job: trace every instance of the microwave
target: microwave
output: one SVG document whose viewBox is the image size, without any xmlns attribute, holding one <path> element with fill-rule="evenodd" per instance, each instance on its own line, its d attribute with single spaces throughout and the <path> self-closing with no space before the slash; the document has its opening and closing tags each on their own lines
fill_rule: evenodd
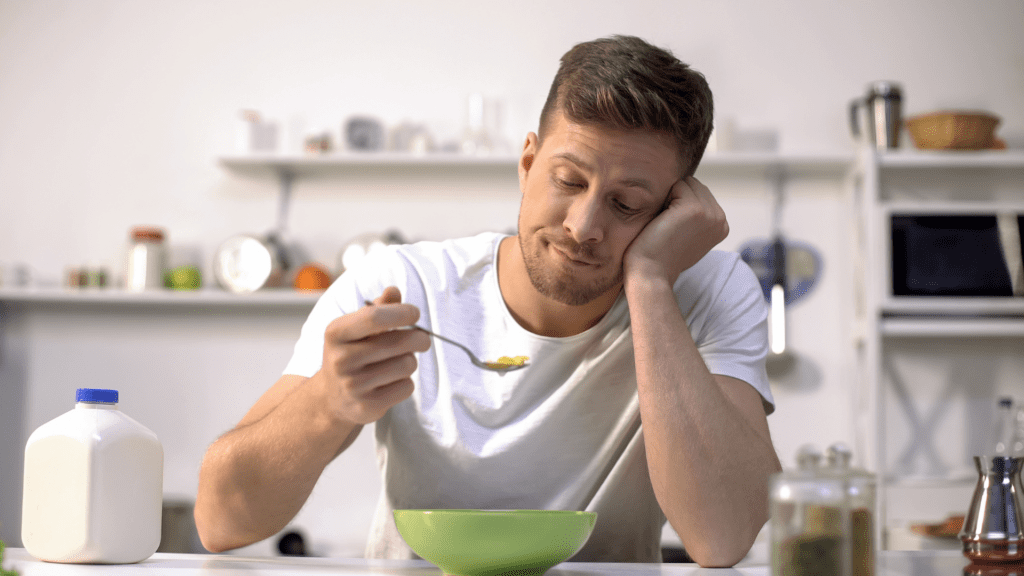
<svg viewBox="0 0 1024 576">
<path fill-rule="evenodd" d="M 1024 260 L 1021 247 L 1024 242 L 1024 210 L 1017 212 L 934 213 L 920 212 L 894 212 L 889 214 L 892 296 L 934 297 L 1003 297 L 1024 296 Z"/>
</svg>

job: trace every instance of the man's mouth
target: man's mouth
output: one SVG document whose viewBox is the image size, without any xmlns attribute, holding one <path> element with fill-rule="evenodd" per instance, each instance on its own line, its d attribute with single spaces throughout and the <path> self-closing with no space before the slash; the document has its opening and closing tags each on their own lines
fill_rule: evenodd
<svg viewBox="0 0 1024 576">
<path fill-rule="evenodd" d="M 581 255 L 578 251 L 568 247 L 563 247 L 553 243 L 550 245 L 563 259 L 573 264 L 583 266 L 596 266 L 601 263 L 595 258 L 589 255 Z"/>
</svg>

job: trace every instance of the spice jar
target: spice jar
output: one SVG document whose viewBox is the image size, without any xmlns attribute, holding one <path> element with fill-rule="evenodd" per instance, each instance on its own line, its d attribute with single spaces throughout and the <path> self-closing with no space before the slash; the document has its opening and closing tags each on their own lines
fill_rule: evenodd
<svg viewBox="0 0 1024 576">
<path fill-rule="evenodd" d="M 839 475 L 826 472 L 821 465 L 821 453 L 812 447 L 806 445 L 798 452 L 796 469 L 778 473 L 772 476 L 770 495 L 770 543 L 772 574 L 780 576 L 847 576 L 851 575 L 848 500 L 843 478 Z"/>
<path fill-rule="evenodd" d="M 125 289 L 131 291 L 142 291 L 162 288 L 165 256 L 164 240 L 165 236 L 164 232 L 161 228 L 140 226 L 131 229 L 125 272 Z"/>
<path fill-rule="evenodd" d="M 850 531 L 851 561 L 851 575 L 856 576 L 873 576 L 875 572 L 875 562 L 877 546 L 875 540 L 874 515 L 876 504 L 876 490 L 877 484 L 875 476 L 862 469 L 851 467 L 852 452 L 845 444 L 837 443 L 829 447 L 826 452 L 826 472 L 835 475 L 846 487 Z"/>
</svg>

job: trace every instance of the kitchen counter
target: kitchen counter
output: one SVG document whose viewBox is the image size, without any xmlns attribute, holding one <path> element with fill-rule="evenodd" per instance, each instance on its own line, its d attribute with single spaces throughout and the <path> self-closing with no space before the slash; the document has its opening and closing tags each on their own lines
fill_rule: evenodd
<svg viewBox="0 0 1024 576">
<path fill-rule="evenodd" d="M 7 549 L 3 568 L 18 570 L 21 576 L 115 576 L 119 575 L 230 576 L 254 575 L 281 576 L 316 574 L 406 576 L 441 576 L 441 570 L 423 560 L 370 560 L 346 558 L 309 558 L 287 557 L 258 558 L 227 555 L 211 555 L 158 553 L 142 563 L 127 565 L 83 565 L 47 563 L 35 560 L 22 548 Z M 626 564 L 565 562 L 548 571 L 547 576 L 698 576 L 730 575 L 739 576 L 768 576 L 771 572 L 766 564 L 739 565 L 734 568 L 703 569 L 693 564 Z M 886 551 L 881 554 L 877 576 L 947 576 L 984 575 L 984 571 L 964 571 L 969 564 L 959 551 Z M 1009 574 L 1005 571 L 992 571 L 992 576 Z"/>
</svg>

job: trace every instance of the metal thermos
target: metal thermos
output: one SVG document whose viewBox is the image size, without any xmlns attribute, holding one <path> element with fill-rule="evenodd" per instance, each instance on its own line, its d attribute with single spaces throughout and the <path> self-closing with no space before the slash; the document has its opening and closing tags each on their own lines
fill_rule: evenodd
<svg viewBox="0 0 1024 576">
<path fill-rule="evenodd" d="M 962 530 L 959 534 L 965 556 L 974 561 L 991 562 L 1017 562 L 1024 559 L 1024 512 L 1021 494 L 1021 468 L 1024 458 L 1005 456 L 975 456 L 974 460 L 979 476 Z"/>
<path fill-rule="evenodd" d="M 869 85 L 866 96 L 854 100 L 850 105 L 850 118 L 851 130 L 855 138 L 866 137 L 867 143 L 878 150 L 898 149 L 902 122 L 902 89 L 897 83 L 889 81 L 878 81 Z"/>
</svg>

